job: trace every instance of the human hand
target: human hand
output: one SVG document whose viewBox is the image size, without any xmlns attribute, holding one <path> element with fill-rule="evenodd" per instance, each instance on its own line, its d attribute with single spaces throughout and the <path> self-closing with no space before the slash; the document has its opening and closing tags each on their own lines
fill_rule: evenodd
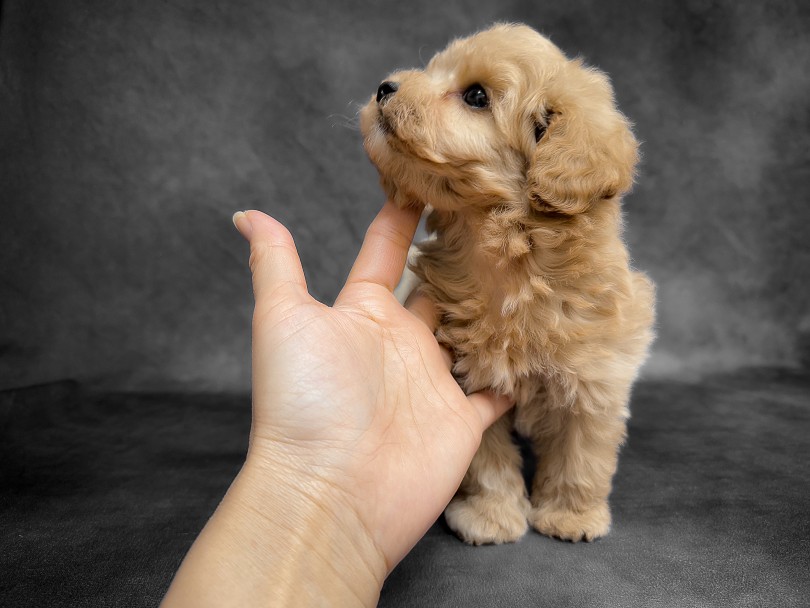
<svg viewBox="0 0 810 608">
<path fill-rule="evenodd" d="M 417 294 L 404 309 L 391 294 L 403 271 L 409 246 L 419 219 L 419 210 L 398 208 L 388 202 L 369 228 L 361 250 L 344 287 L 332 308 L 315 301 L 308 293 L 301 264 L 290 233 L 281 224 L 257 210 L 235 215 L 234 222 L 251 246 L 250 264 L 256 300 L 253 323 L 253 419 L 247 463 L 222 505 L 232 504 L 239 513 L 264 513 L 257 527 L 271 537 L 319 556 L 332 572 L 318 574 L 321 581 L 331 578 L 353 588 L 349 592 L 366 603 L 375 600 L 384 579 L 438 517 L 455 492 L 479 444 L 484 430 L 511 406 L 509 399 L 484 392 L 466 397 L 449 371 L 451 361 L 432 335 L 437 321 L 430 301 Z M 281 555 L 272 547 L 259 548 L 259 556 L 276 569 L 284 560 L 301 559 L 301 553 Z M 289 572 L 278 584 L 299 586 L 303 582 Z M 362 595 L 373 586 L 372 596 Z"/>
</svg>

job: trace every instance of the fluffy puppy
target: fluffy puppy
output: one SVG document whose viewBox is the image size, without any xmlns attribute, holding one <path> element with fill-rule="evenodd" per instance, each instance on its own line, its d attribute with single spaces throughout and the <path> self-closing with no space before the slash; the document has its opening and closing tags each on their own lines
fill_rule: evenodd
<svg viewBox="0 0 810 608">
<path fill-rule="evenodd" d="M 631 187 L 638 153 L 627 119 L 617 109 L 607 76 L 567 57 L 548 40 L 524 25 L 498 25 L 470 37 L 454 41 L 422 70 L 397 71 L 388 77 L 360 114 L 366 152 L 379 171 L 384 192 L 399 205 L 426 204 L 432 209 L 426 224 L 436 239 L 423 243 L 412 267 L 441 315 L 437 338 L 454 351 L 454 373 L 467 393 L 487 388 L 515 397 L 516 410 L 488 429 L 455 498 L 444 512 L 449 526 L 465 541 L 472 544 L 514 542 L 532 525 L 540 533 L 572 541 L 596 539 L 609 531 L 611 519 L 607 500 L 625 432 L 631 386 L 651 344 L 655 290 L 647 276 L 631 270 L 622 235 L 620 197 Z M 538 463 L 529 499 L 522 476 L 519 450 L 510 437 L 512 428 L 531 439 Z"/>
</svg>

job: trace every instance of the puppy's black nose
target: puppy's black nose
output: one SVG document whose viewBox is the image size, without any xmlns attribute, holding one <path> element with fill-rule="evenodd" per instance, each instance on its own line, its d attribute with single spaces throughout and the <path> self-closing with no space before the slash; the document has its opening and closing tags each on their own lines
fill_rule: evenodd
<svg viewBox="0 0 810 608">
<path fill-rule="evenodd" d="M 399 83 L 391 81 L 384 81 L 379 87 L 377 91 L 376 101 L 379 103 L 384 99 L 397 91 L 399 87 Z"/>
</svg>

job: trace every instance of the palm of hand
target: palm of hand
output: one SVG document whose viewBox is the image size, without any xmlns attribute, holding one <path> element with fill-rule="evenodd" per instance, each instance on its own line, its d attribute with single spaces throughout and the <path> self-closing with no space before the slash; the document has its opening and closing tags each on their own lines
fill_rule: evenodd
<svg viewBox="0 0 810 608">
<path fill-rule="evenodd" d="M 278 306 L 255 324 L 254 366 L 271 371 L 254 386 L 255 411 L 252 442 L 272 441 L 277 457 L 291 459 L 303 468 L 301 474 L 313 475 L 348 494 L 369 531 L 383 530 L 388 538 L 393 527 L 403 525 L 402 511 L 407 512 L 409 525 L 401 530 L 402 538 L 420 537 L 450 499 L 480 441 L 484 423 L 448 371 L 435 338 L 425 324 L 400 305 L 389 291 L 377 285 L 363 283 L 346 288 L 333 309 L 310 298 L 285 311 Z M 395 564 L 402 556 L 380 547 Z M 424 487 L 427 492 L 413 493 L 414 486 Z"/>
</svg>

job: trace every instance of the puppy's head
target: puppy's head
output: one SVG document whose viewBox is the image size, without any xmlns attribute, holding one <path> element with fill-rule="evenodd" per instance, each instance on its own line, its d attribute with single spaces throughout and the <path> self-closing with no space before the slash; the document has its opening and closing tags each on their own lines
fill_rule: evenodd
<svg viewBox="0 0 810 608">
<path fill-rule="evenodd" d="M 439 210 L 454 210 L 512 203 L 528 204 L 535 212 L 571 215 L 584 212 L 600 200 L 619 196 L 631 187 L 638 148 L 624 116 L 616 109 L 610 84 L 604 73 L 567 58 L 557 47 L 529 27 L 518 25 L 498 25 L 470 37 L 456 40 L 431 60 L 424 70 L 397 71 L 386 78 L 360 114 L 365 149 L 379 171 L 385 193 L 398 204 L 429 204 Z"/>
</svg>

